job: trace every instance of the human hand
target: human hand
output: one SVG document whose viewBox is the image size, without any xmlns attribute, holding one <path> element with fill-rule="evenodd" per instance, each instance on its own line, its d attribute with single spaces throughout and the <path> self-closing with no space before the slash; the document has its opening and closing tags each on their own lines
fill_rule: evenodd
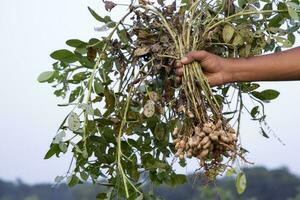
<svg viewBox="0 0 300 200">
<path fill-rule="evenodd" d="M 179 61 L 176 64 L 176 76 L 177 74 L 176 80 L 179 84 L 180 83 L 183 75 L 183 65 L 186 65 L 191 63 L 194 61 L 198 61 L 200 64 L 205 75 L 208 80 L 209 84 L 212 86 L 216 86 L 224 84 L 230 82 L 231 78 L 232 75 L 228 72 L 227 73 L 226 67 L 231 64 L 228 64 L 229 60 L 213 54 L 206 51 L 194 51 L 189 53 Z"/>
</svg>

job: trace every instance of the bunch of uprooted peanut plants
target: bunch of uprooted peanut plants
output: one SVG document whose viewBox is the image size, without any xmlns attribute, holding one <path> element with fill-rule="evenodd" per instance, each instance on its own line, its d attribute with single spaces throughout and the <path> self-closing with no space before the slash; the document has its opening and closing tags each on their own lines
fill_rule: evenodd
<svg viewBox="0 0 300 200">
<path fill-rule="evenodd" d="M 234 160 L 239 153 L 236 131 L 229 124 L 222 114 L 221 108 L 206 79 L 199 63 L 195 62 L 184 67 L 184 72 L 182 84 L 177 94 L 173 94 L 169 97 L 176 100 L 170 104 L 172 111 L 176 113 L 174 117 L 178 120 L 180 125 L 175 127 L 173 133 L 176 155 L 180 159 L 196 157 L 200 160 L 200 165 L 204 168 L 207 173 L 219 171 L 223 166 L 223 156 Z M 195 1 L 188 8 L 182 8 L 177 11 L 176 2 L 168 6 L 157 9 L 152 7 L 142 6 L 143 10 L 138 9 L 134 11 L 136 15 L 133 30 L 137 38 L 136 45 L 135 56 L 139 59 L 152 58 L 155 67 L 150 70 L 150 74 L 157 74 L 166 73 L 166 79 L 171 82 L 171 87 L 175 87 L 172 68 L 176 59 L 191 51 L 207 49 L 212 46 L 212 38 L 221 38 L 223 31 L 219 27 L 210 29 L 208 25 L 212 19 L 208 18 L 207 13 L 208 6 L 205 2 Z M 229 33 L 223 33 L 228 37 Z M 149 107 L 145 106 L 146 112 Z"/>
<path fill-rule="evenodd" d="M 174 1 L 169 4 L 162 0 L 155 2 L 141 0 L 137 3 L 121 4 L 110 1 L 104 1 L 105 10 L 113 12 L 120 7 L 127 6 L 127 13 L 116 24 L 110 16 L 102 17 L 89 7 L 89 10 L 94 18 L 104 24 L 94 30 L 111 32 L 101 39 L 94 38 L 86 42 L 74 39 L 66 41 L 68 45 L 75 48 L 73 52 L 64 49 L 53 52 L 50 56 L 57 60 L 52 71 L 42 73 L 38 81 L 51 83 L 56 82 L 54 95 L 65 97 L 70 89 L 69 103 L 60 106 L 75 106 L 63 122 L 58 131 L 45 158 L 64 153 L 71 147 L 73 154 L 72 164 L 65 176 L 59 176 L 57 180 L 67 179 L 69 185 L 74 185 L 82 181 L 90 180 L 112 187 L 111 193 L 99 195 L 104 198 L 126 197 L 135 198 L 145 197 L 141 191 L 141 185 L 148 177 L 153 183 L 175 185 L 185 182 L 185 176 L 175 173 L 169 158 L 178 157 L 180 164 L 184 167 L 186 158 L 194 158 L 198 160 L 200 169 L 204 169 L 204 174 L 211 179 L 234 167 L 234 162 L 240 159 L 247 162 L 244 156 L 245 150 L 238 142 L 241 114 L 243 110 L 247 111 L 253 119 L 260 122 L 263 136 L 268 137 L 263 125 L 265 125 L 264 103 L 276 98 L 279 93 L 273 89 L 258 91 L 259 85 L 255 83 L 237 83 L 211 88 L 199 63 L 195 62 L 183 67 L 183 78 L 181 84 L 176 84 L 174 68 L 175 62 L 190 51 L 205 50 L 223 57 L 235 58 L 259 55 L 268 51 L 280 51 L 282 47 L 291 47 L 295 41 L 294 32 L 299 28 L 298 17 L 299 5 L 295 2 L 246 2 L 191 0 Z M 243 191 L 245 186 L 244 176 L 238 174 L 238 191 Z M 247 97 L 254 102 L 253 108 L 249 109 L 242 99 Z M 67 135 L 70 130 L 73 135 Z"/>
</svg>

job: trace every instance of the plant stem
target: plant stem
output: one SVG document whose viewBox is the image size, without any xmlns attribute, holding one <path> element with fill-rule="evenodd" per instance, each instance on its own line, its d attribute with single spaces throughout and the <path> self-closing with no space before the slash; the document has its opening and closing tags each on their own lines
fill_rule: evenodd
<svg viewBox="0 0 300 200">
<path fill-rule="evenodd" d="M 242 95 L 241 90 L 239 87 L 238 96 L 240 102 L 239 103 L 239 112 L 237 121 L 238 125 L 237 130 L 237 136 L 241 135 L 240 134 L 240 131 L 241 117 L 242 112 L 244 104 L 243 103 Z"/>
<path fill-rule="evenodd" d="M 102 49 L 101 54 L 97 58 L 91 75 L 88 81 L 88 94 L 86 102 L 86 105 L 89 105 L 91 101 L 92 87 L 95 74 L 96 71 L 99 66 L 102 59 L 102 54 L 106 49 L 108 47 L 108 43 L 106 42 Z M 128 13 L 126 13 L 116 25 L 109 35 L 109 36 L 105 39 L 110 40 L 120 24 L 124 21 L 131 12 L 130 10 Z M 84 125 L 83 133 L 84 145 L 84 149 L 86 150 L 87 129 L 87 127 L 88 116 L 85 112 Z"/>
<path fill-rule="evenodd" d="M 126 176 L 123 169 L 121 161 L 121 157 L 122 153 L 121 144 L 122 141 L 121 141 L 123 130 L 124 127 L 127 120 L 128 119 L 126 119 L 129 106 L 130 101 L 131 99 L 131 95 L 133 91 L 133 87 L 131 87 L 126 100 L 126 103 L 123 118 L 120 127 L 117 139 L 117 162 L 119 173 L 121 174 L 123 182 L 125 189 L 126 197 L 129 198 L 129 194 L 126 180 Z"/>
</svg>

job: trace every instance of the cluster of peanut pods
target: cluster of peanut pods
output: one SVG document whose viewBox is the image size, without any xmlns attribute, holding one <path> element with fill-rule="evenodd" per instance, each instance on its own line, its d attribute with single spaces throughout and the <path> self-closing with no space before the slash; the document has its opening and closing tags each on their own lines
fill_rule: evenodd
<svg viewBox="0 0 300 200">
<path fill-rule="evenodd" d="M 235 130 L 228 124 L 223 127 L 223 121 L 219 120 L 215 123 L 211 122 L 206 123 L 201 126 L 187 127 L 180 128 L 176 127 L 173 132 L 174 142 L 176 152 L 175 156 L 180 158 L 180 159 L 196 157 L 196 158 L 200 159 L 201 163 L 205 163 L 207 160 L 211 160 L 213 159 L 221 161 L 223 156 L 230 157 L 232 152 L 236 152 L 237 148 L 237 135 Z"/>
</svg>

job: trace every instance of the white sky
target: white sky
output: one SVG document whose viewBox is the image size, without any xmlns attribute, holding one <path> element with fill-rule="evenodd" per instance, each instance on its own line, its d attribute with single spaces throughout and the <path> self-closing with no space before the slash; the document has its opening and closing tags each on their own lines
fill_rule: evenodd
<svg viewBox="0 0 300 200">
<path fill-rule="evenodd" d="M 42 160 L 59 125 L 67 113 L 67 109 L 56 107 L 62 100 L 56 98 L 50 85 L 37 83 L 36 79 L 40 72 L 51 69 L 52 60 L 48 55 L 53 51 L 60 48 L 65 48 L 64 42 L 68 39 L 75 38 L 86 40 L 92 37 L 99 37 L 98 33 L 93 31 L 94 26 L 99 25 L 90 15 L 87 9 L 88 5 L 98 11 L 104 12 L 101 7 L 101 0 L 29 0 L 25 1 L 13 0 L 0 0 L 0 43 L 1 73 L 0 84 L 2 89 L 0 99 L 1 110 L 0 115 L 0 179 L 13 180 L 20 178 L 26 182 L 32 183 L 53 181 L 56 175 L 65 174 L 71 157 L 66 156 L 61 159 Z M 300 149 L 299 122 L 300 82 L 282 82 L 280 83 L 265 83 L 264 87 L 277 88 L 281 93 L 280 97 L 267 106 L 268 122 L 276 134 L 288 145 L 282 146 L 275 138 L 267 139 L 263 138 L 258 132 L 258 126 L 248 119 L 243 121 L 242 128 L 242 138 L 244 147 L 250 151 L 248 159 L 259 165 L 263 165 L 272 168 L 282 166 L 287 166 L 295 173 L 300 174 L 300 162 L 299 155 Z M 193 171 L 196 166 L 192 165 L 180 171 Z M 115 13 L 119 13 L 116 9 Z"/>
</svg>

